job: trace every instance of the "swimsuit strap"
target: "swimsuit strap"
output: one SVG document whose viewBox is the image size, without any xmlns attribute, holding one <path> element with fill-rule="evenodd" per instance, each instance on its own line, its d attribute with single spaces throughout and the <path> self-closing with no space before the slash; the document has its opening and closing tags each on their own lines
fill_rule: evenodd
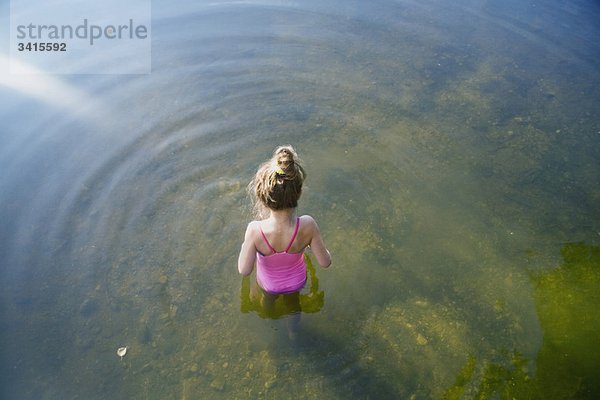
<svg viewBox="0 0 600 400">
<path fill-rule="evenodd" d="M 265 243 L 268 247 L 274 254 L 277 253 L 276 251 L 271 245 L 267 239 L 265 234 L 264 233 L 261 226 L 260 228 L 259 226 L 260 232 Z"/>
<path fill-rule="evenodd" d="M 300 221 L 300 217 L 297 217 L 297 221 L 294 233 L 285 251 L 287 253 L 288 251 L 291 247 L 297 235 L 299 229 Z"/>
<path fill-rule="evenodd" d="M 284 251 L 286 254 L 288 251 L 291 247 L 297 235 L 299 229 L 300 221 L 300 217 L 297 217 L 297 220 L 295 230 L 293 235 L 287 247 Z M 274 254 L 278 252 L 272 247 L 272 246 L 269 242 L 261 227 L 259 225 L 259 229 L 263 239 L 265 243 L 268 247 Z"/>
</svg>

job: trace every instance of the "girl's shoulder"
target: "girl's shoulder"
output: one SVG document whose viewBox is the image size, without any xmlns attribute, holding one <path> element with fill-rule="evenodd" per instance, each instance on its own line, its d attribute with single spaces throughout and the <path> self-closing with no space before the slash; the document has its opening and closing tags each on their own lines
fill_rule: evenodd
<svg viewBox="0 0 600 400">
<path fill-rule="evenodd" d="M 249 237 L 253 237 L 260 236 L 260 221 L 255 220 L 248 223 L 246 230 L 245 236 L 248 238 Z"/>
<path fill-rule="evenodd" d="M 259 227 L 259 226 L 261 222 L 260 220 L 254 220 L 248 223 L 248 228 L 255 228 Z"/>
<path fill-rule="evenodd" d="M 299 217 L 300 221 L 301 227 L 311 229 L 317 228 L 317 224 L 315 220 L 312 216 L 308 215 L 303 215 Z"/>
<path fill-rule="evenodd" d="M 245 240 L 249 242 L 254 244 L 254 246 L 258 246 L 261 241 L 262 243 L 261 226 L 261 221 L 255 220 L 248 223 L 245 234 Z"/>
<path fill-rule="evenodd" d="M 304 214 L 299 217 L 301 220 L 301 222 L 309 222 L 314 223 L 314 221 L 315 221 L 313 217 L 307 214 Z"/>
<path fill-rule="evenodd" d="M 258 232 L 260 231 L 261 223 L 263 221 L 258 220 L 254 220 L 250 222 L 249 222 L 247 226 L 247 232 Z"/>
</svg>

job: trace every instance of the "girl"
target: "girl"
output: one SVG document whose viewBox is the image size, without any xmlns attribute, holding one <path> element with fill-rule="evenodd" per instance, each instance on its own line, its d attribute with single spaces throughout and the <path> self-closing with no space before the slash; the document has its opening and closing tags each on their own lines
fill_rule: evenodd
<svg viewBox="0 0 600 400">
<path fill-rule="evenodd" d="M 249 186 L 257 210 L 262 219 L 253 221 L 248 224 L 238 260 L 238 272 L 246 277 L 251 273 L 256 261 L 256 281 L 264 293 L 262 303 L 268 310 L 279 295 L 284 295 L 284 301 L 291 302 L 298 298 L 298 293 L 305 285 L 307 277 L 304 250 L 309 247 L 320 265 L 326 269 L 331 263 L 331 256 L 324 243 L 315 220 L 310 215 L 296 216 L 296 209 L 306 174 L 294 149 L 290 145 L 277 147 L 271 159 L 261 165 Z"/>
</svg>

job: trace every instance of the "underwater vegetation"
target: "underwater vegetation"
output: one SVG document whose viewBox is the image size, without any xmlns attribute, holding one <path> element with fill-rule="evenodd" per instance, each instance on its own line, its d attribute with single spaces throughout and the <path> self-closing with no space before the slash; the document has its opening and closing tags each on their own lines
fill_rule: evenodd
<svg viewBox="0 0 600 400">
<path fill-rule="evenodd" d="M 534 289 L 534 298 L 538 315 L 543 332 L 543 341 L 535 361 L 529 361 L 517 352 L 506 354 L 505 362 L 487 362 L 478 369 L 476 357 L 470 357 L 457 376 L 454 385 L 445 391 L 442 398 L 448 400 L 464 398 L 483 399 L 497 398 L 505 399 L 596 399 L 600 394 L 600 383 L 597 378 L 600 370 L 600 321 L 597 317 L 597 311 L 600 307 L 600 246 L 587 245 L 583 243 L 568 243 L 560 250 L 564 261 L 560 267 L 550 271 L 532 274 L 531 279 Z"/>
</svg>

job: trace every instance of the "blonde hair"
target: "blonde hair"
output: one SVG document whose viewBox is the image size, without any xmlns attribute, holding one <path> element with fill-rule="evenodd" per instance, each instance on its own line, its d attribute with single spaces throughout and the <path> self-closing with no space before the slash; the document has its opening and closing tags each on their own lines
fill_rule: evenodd
<svg viewBox="0 0 600 400">
<path fill-rule="evenodd" d="M 261 164 L 249 186 L 249 191 L 253 200 L 256 216 L 265 217 L 264 213 L 265 209 L 278 210 L 297 207 L 299 197 L 301 196 L 302 187 L 306 174 L 300 163 L 301 162 L 294 148 L 290 145 L 276 147 L 271 159 Z"/>
</svg>

